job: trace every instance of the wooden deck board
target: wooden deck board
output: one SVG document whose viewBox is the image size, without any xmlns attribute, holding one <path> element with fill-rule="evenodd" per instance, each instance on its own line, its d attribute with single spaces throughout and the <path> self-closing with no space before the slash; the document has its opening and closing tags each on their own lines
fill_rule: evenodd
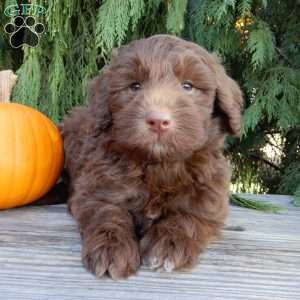
<svg viewBox="0 0 300 300">
<path fill-rule="evenodd" d="M 124 299 L 132 300 L 137 299 L 167 300 L 188 299 L 265 299 L 296 300 L 300 298 L 300 209 L 289 205 L 290 198 L 282 196 L 258 196 L 262 199 L 266 198 L 287 207 L 287 211 L 280 214 L 267 214 L 233 206 L 223 234 L 223 239 L 214 243 L 200 259 L 199 265 L 190 272 L 164 273 L 153 272 L 143 266 L 137 275 L 127 280 L 115 282 L 109 279 L 98 280 L 83 268 L 80 259 L 80 238 L 75 224 L 64 205 L 37 207 L 28 207 L 0 212 L 0 299 L 10 300 L 21 299 L 35 300 Z"/>
</svg>

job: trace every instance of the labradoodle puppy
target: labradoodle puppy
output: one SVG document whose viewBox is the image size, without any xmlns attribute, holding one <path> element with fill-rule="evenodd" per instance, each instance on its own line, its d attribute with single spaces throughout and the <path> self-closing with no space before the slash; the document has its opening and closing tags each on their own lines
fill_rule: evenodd
<svg viewBox="0 0 300 300">
<path fill-rule="evenodd" d="M 174 270 L 193 266 L 209 242 L 217 236 L 227 214 L 230 173 L 229 165 L 222 153 L 225 134 L 239 135 L 241 120 L 242 94 L 238 86 L 226 73 L 216 58 L 198 45 L 168 35 L 157 35 L 149 38 L 131 42 L 113 52 L 111 63 L 104 70 L 102 74 L 93 80 L 89 86 L 89 99 L 86 107 L 76 108 L 62 122 L 61 129 L 64 139 L 67 172 L 70 179 L 70 194 L 67 205 L 79 226 L 83 241 L 82 258 L 85 267 L 99 277 L 107 274 L 114 279 L 123 278 L 135 273 L 142 262 L 154 269 Z"/>
</svg>

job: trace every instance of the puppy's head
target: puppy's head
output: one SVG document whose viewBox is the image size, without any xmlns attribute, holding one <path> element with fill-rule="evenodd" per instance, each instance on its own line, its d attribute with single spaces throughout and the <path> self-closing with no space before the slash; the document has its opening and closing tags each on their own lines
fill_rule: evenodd
<svg viewBox="0 0 300 300">
<path fill-rule="evenodd" d="M 111 118 L 112 129 L 112 138 L 119 147 L 134 152 L 138 152 L 153 160 L 173 159 L 185 157 L 209 143 L 216 134 L 223 135 L 227 132 L 234 135 L 238 135 L 240 130 L 242 97 L 238 85 L 226 75 L 224 69 L 214 57 L 198 45 L 174 37 L 163 35 L 158 35 L 146 39 L 138 40 L 116 50 L 113 56 L 111 64 L 107 67 L 99 81 L 94 83 L 94 90 L 98 84 L 99 95 L 91 100 L 92 109 L 102 111 L 101 115 Z"/>
</svg>

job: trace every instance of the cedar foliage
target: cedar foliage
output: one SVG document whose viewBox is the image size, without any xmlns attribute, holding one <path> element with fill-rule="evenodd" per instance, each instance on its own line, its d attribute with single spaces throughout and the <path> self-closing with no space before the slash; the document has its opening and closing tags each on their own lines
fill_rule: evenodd
<svg viewBox="0 0 300 300">
<path fill-rule="evenodd" d="M 14 100 L 37 108 L 45 113 L 57 123 L 69 109 L 75 105 L 84 103 L 86 82 L 97 74 L 109 59 L 112 48 L 117 47 L 131 40 L 152 35 L 156 33 L 168 33 L 182 36 L 204 46 L 209 50 L 215 52 L 223 59 L 228 71 L 241 85 L 245 98 L 245 114 L 242 140 L 227 139 L 227 151 L 234 164 L 233 183 L 236 191 L 245 192 L 264 192 L 294 194 L 300 203 L 300 63 L 299 41 L 300 1 L 258 0 L 101 0 L 103 1 L 81 0 L 55 1 L 32 0 L 31 3 L 46 6 L 47 15 L 36 18 L 46 26 L 46 31 L 41 37 L 39 47 L 29 48 L 25 46 L 18 50 L 12 49 L 8 43 L 8 35 L 3 32 L 3 27 L 10 19 L 3 15 L 4 8 L 16 0 L 6 0 L 0 7 L 0 69 L 13 69 L 17 71 L 18 81 L 13 93 Z M 276 152 L 276 156 L 268 154 L 266 148 Z"/>
<path fill-rule="evenodd" d="M 191 0 L 189 4 L 187 27 L 185 31 L 187 37 L 213 51 L 217 52 L 223 59 L 229 72 L 239 83 L 242 87 L 245 99 L 245 113 L 242 140 L 238 141 L 229 140 L 227 150 L 234 164 L 233 182 L 237 190 L 241 192 L 267 192 L 272 193 L 295 194 L 295 202 L 300 201 L 300 55 L 300 2 L 289 0 L 283 1 L 275 0 L 271 1 L 265 0 L 214 0 Z"/>
</svg>

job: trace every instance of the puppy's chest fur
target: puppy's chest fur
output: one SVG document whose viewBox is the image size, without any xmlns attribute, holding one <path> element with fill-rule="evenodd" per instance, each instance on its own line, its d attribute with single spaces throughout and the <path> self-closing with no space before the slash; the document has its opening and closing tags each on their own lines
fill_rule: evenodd
<svg viewBox="0 0 300 300">
<path fill-rule="evenodd" d="M 181 194 L 188 188 L 193 188 L 193 178 L 191 173 L 187 169 L 185 164 L 181 162 L 174 162 L 170 163 L 164 163 L 152 165 L 149 165 L 145 168 L 144 173 L 143 181 L 147 190 L 149 194 L 148 198 L 145 202 L 143 209 L 143 213 L 147 218 L 154 219 L 158 218 L 165 210 L 173 204 L 174 200 L 177 196 Z"/>
<path fill-rule="evenodd" d="M 178 207 L 188 205 L 189 198 L 195 198 L 199 190 L 204 186 L 207 179 L 212 176 L 211 171 L 213 169 L 210 165 L 213 160 L 206 160 L 204 156 L 201 159 L 193 160 L 193 162 L 166 162 L 155 164 L 146 164 L 142 167 L 139 167 L 140 171 L 138 177 L 132 178 L 137 188 L 137 194 L 126 202 L 127 208 L 133 216 L 136 224 L 141 235 L 145 231 L 158 219 L 162 216 L 173 211 L 177 211 Z"/>
</svg>

